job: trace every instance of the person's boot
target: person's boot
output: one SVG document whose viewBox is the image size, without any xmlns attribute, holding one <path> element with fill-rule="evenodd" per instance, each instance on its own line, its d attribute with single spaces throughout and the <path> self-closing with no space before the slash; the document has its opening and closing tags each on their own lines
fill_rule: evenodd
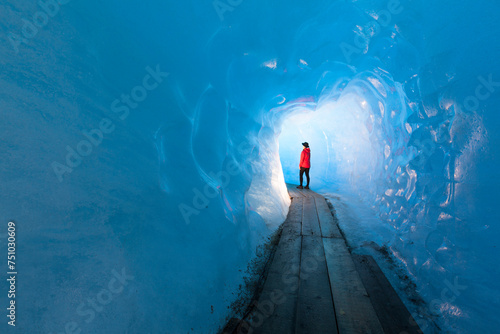
<svg viewBox="0 0 500 334">
<path fill-rule="evenodd" d="M 306 184 L 305 189 L 310 189 L 308 185 L 307 186 Z"/>
<path fill-rule="evenodd" d="M 296 187 L 299 189 L 303 189 L 303 187 L 304 186 L 300 185 Z"/>
</svg>

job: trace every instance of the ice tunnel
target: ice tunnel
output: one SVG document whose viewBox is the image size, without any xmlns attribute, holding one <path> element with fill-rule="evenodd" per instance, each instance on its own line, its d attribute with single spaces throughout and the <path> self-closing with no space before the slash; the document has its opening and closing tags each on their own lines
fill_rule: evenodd
<svg viewBox="0 0 500 334">
<path fill-rule="evenodd" d="M 339 223 L 354 247 L 368 245 L 384 250 L 394 269 L 384 267 L 389 277 L 393 269 L 404 273 L 423 301 L 408 307 L 424 333 L 498 333 L 500 306 L 498 224 L 500 137 L 500 48 L 499 3 L 491 0 L 438 1 L 418 0 L 248 1 L 244 0 L 186 1 L 72 1 L 68 0 L 4 1 L 0 2 L 1 55 L 0 228 L 2 333 L 218 333 L 235 311 L 234 305 L 244 292 L 251 265 L 287 216 L 290 201 L 284 182 L 298 183 L 298 160 L 303 140 L 311 143 L 311 188 L 331 199 L 339 216 Z M 14 268 L 17 276 L 14 298 L 10 278 Z M 10 317 L 11 301 L 15 300 L 15 328 Z M 15 249 L 15 269 L 8 261 Z"/>
</svg>

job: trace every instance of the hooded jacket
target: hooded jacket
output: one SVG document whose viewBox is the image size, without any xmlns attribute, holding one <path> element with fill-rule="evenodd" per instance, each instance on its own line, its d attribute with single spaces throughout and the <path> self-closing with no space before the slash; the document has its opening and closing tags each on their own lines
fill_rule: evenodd
<svg viewBox="0 0 500 334">
<path fill-rule="evenodd" d="M 305 168 L 310 168 L 310 148 L 304 148 L 302 151 L 300 161 L 300 165 L 298 166 Z"/>
</svg>

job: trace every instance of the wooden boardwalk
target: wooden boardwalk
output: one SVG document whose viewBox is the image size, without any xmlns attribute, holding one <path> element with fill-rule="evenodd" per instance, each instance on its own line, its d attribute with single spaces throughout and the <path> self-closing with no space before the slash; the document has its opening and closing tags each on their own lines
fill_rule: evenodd
<svg viewBox="0 0 500 334">
<path fill-rule="evenodd" d="M 252 303 L 253 307 L 244 319 L 240 320 L 231 333 L 277 334 L 286 333 L 323 334 L 321 333 L 348 334 L 417 333 L 419 328 L 414 323 L 405 307 L 384 276 L 374 261 L 359 255 L 352 257 L 324 197 L 310 190 L 298 190 L 295 185 L 287 185 L 292 202 L 287 219 L 284 224 L 279 243 L 271 260 L 263 288 L 257 300 Z M 377 296 L 371 300 L 364 285 Z M 363 269 L 363 263 L 369 263 L 370 267 Z"/>
</svg>

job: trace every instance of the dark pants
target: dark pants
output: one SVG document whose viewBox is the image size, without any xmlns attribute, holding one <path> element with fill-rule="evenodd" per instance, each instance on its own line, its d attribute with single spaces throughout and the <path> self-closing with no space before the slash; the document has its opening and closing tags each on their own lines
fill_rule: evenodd
<svg viewBox="0 0 500 334">
<path fill-rule="evenodd" d="M 307 180 L 307 186 L 309 186 L 310 181 L 309 172 L 310 168 L 308 168 L 300 167 L 300 186 L 304 185 L 303 184 L 303 176 L 304 172 L 305 172 Z"/>
</svg>

